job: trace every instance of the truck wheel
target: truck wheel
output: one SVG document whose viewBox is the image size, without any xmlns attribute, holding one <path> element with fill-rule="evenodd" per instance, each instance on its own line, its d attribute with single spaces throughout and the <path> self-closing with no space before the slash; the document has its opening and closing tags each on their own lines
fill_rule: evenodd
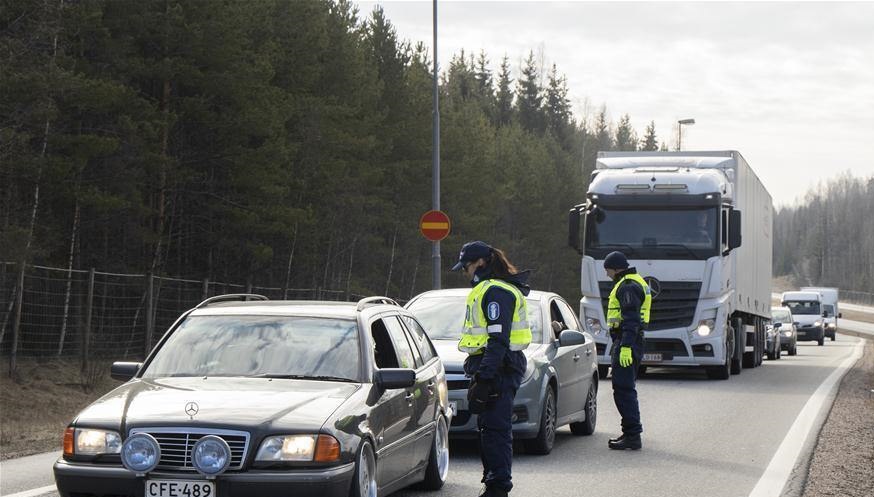
<svg viewBox="0 0 874 497">
<path fill-rule="evenodd" d="M 824 344 L 824 339 L 825 338 L 821 337 L 817 340 L 818 346 L 823 346 Z"/>
<path fill-rule="evenodd" d="M 602 365 L 598 365 L 598 373 L 599 379 L 606 379 L 608 375 L 609 370 L 609 366 Z"/>
<path fill-rule="evenodd" d="M 835 341 L 836 337 L 835 335 L 837 334 L 833 333 L 830 337 L 831 341 Z"/>
<path fill-rule="evenodd" d="M 743 354 L 746 344 L 746 335 L 743 329 L 743 322 L 739 317 L 732 320 L 733 333 L 734 337 L 730 367 L 730 374 L 740 374 L 743 366 L 742 362 Z"/>
</svg>

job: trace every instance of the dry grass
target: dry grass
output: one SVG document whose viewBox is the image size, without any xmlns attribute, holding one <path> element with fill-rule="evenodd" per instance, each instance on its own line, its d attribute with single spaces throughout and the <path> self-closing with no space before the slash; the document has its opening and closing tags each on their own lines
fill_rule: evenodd
<svg viewBox="0 0 874 497">
<path fill-rule="evenodd" d="M 0 460 L 60 449 L 64 429 L 80 410 L 119 384 L 109 377 L 109 362 L 97 362 L 84 373 L 80 372 L 80 365 L 78 361 L 46 359 L 19 359 L 16 378 L 8 377 L 8 365 L 4 364 L 3 373 L 0 377 Z"/>
</svg>

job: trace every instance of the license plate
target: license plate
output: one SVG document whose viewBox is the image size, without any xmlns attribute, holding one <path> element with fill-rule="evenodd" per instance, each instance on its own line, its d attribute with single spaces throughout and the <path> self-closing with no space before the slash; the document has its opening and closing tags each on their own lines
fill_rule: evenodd
<svg viewBox="0 0 874 497">
<path fill-rule="evenodd" d="M 643 361 L 648 362 L 658 362 L 662 361 L 662 354 L 658 353 L 650 353 L 648 354 L 644 354 L 643 359 Z"/>
<path fill-rule="evenodd" d="M 457 402 L 449 402 L 449 408 L 453 417 L 457 416 L 458 412 L 458 407 Z"/>
<path fill-rule="evenodd" d="M 187 480 L 147 480 L 145 483 L 145 497 L 215 497 L 215 482 Z"/>
</svg>

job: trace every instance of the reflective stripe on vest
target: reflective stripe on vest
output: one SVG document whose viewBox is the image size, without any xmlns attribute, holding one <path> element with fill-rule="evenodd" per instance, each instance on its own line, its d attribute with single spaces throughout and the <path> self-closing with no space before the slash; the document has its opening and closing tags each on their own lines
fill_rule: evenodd
<svg viewBox="0 0 874 497">
<path fill-rule="evenodd" d="M 494 285 L 511 292 L 515 299 L 515 305 L 510 334 L 510 350 L 515 351 L 525 350 L 532 341 L 532 333 L 527 318 L 527 303 L 525 297 L 516 286 L 497 279 L 489 279 L 482 282 L 473 288 L 467 298 L 466 307 L 466 314 L 461 338 L 458 345 L 458 349 L 471 355 L 482 354 L 488 340 L 488 323 L 482 308 L 482 300 L 487 290 Z"/>
<path fill-rule="evenodd" d="M 650 321 L 650 314 L 652 298 L 650 288 L 643 278 L 638 273 L 633 273 L 624 276 L 615 284 L 609 296 L 608 304 L 607 321 L 610 329 L 618 329 L 622 320 L 620 303 L 616 297 L 617 291 L 621 284 L 627 280 L 635 282 L 643 289 L 645 297 L 644 301 L 641 306 L 640 313 L 641 322 L 647 325 Z"/>
</svg>

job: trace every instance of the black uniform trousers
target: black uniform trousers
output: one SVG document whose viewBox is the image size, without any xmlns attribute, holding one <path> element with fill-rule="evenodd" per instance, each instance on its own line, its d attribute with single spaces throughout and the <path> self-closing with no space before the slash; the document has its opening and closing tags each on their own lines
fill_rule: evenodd
<svg viewBox="0 0 874 497">
<path fill-rule="evenodd" d="M 631 346 L 633 362 L 630 366 L 624 367 L 620 366 L 619 360 L 620 350 L 619 337 L 615 336 L 611 352 L 612 382 L 614 402 L 621 416 L 621 427 L 624 435 L 639 435 L 642 431 L 636 385 L 637 373 L 644 353 L 644 338 L 640 332 Z"/>
<path fill-rule="evenodd" d="M 516 372 L 502 372 L 496 379 L 495 389 L 501 394 L 496 400 L 489 403 L 485 411 L 478 415 L 477 424 L 479 431 L 480 453 L 483 466 L 483 473 L 482 482 L 488 486 L 492 486 L 509 492 L 513 487 L 511 474 L 512 470 L 512 453 L 513 449 L 512 424 L 512 416 L 514 400 L 519 383 Z"/>
</svg>

